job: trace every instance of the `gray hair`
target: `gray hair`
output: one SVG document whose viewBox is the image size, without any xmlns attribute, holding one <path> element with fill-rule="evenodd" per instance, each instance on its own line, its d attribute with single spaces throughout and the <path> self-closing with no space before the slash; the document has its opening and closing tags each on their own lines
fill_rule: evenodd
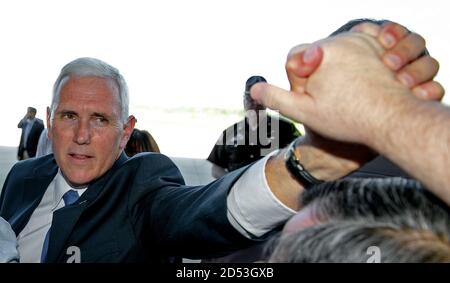
<svg viewBox="0 0 450 283">
<path fill-rule="evenodd" d="M 79 58 L 69 63 L 63 67 L 54 85 L 51 107 L 51 117 L 54 117 L 54 113 L 59 103 L 59 93 L 61 84 L 64 79 L 71 76 L 75 76 L 86 77 L 91 76 L 111 79 L 117 84 L 119 92 L 120 112 L 121 121 L 125 123 L 129 115 L 129 97 L 127 85 L 123 77 L 116 68 L 98 59 L 86 57 L 83 58 Z"/>
<path fill-rule="evenodd" d="M 404 222 L 408 225 L 413 225 L 416 218 L 422 217 L 428 219 L 430 223 L 445 222 L 445 226 L 450 227 L 449 212 L 448 206 L 441 200 L 428 191 L 418 182 L 414 180 L 398 177 L 393 178 L 353 178 L 343 179 L 331 182 L 326 182 L 312 188 L 302 194 L 300 201 L 302 207 L 311 206 L 313 215 L 319 222 L 326 222 L 330 220 L 343 220 L 364 218 L 370 220 L 388 222 L 397 221 Z"/>
<path fill-rule="evenodd" d="M 311 211 L 312 217 L 322 224 L 282 236 L 271 244 L 274 251 L 270 260 L 286 262 L 364 262 L 368 259 L 367 249 L 372 246 L 376 246 L 380 249 L 385 262 L 409 262 L 450 261 L 450 219 L 447 205 L 423 188 L 421 184 L 414 180 L 401 178 L 359 179 L 353 178 L 324 183 L 312 188 L 304 193 L 300 201 L 303 207 L 307 206 Z"/>
<path fill-rule="evenodd" d="M 378 262 L 400 262 L 404 263 L 409 262 L 423 263 L 430 262 L 450 262 L 450 245 L 448 235 L 440 235 L 429 230 L 427 221 L 417 220 L 414 228 L 393 223 L 368 222 L 362 219 L 358 221 L 332 222 L 298 231 L 281 238 L 277 247 L 268 261 L 273 262 L 304 262 L 315 263 L 319 262 L 338 263 L 346 262 L 359 263 L 371 262 L 372 252 L 375 248 L 379 254 Z"/>
</svg>

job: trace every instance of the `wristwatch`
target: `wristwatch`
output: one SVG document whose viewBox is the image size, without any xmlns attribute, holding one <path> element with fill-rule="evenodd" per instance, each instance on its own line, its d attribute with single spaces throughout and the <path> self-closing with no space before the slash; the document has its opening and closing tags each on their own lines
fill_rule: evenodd
<svg viewBox="0 0 450 283">
<path fill-rule="evenodd" d="M 287 150 L 285 154 L 285 161 L 286 167 L 290 173 L 299 183 L 303 185 L 305 189 L 307 189 L 314 185 L 316 185 L 324 182 L 324 181 L 317 179 L 308 172 L 300 162 L 295 153 L 295 147 L 297 142 L 297 138 L 289 145 Z"/>
</svg>

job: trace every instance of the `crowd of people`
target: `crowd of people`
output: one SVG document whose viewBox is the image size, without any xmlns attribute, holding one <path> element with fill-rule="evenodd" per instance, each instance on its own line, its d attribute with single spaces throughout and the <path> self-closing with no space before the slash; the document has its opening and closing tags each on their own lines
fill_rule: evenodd
<svg viewBox="0 0 450 283">
<path fill-rule="evenodd" d="M 30 108 L 19 124 L 23 129 L 21 144 L 25 153 L 9 172 L 0 197 L 0 260 L 10 262 L 178 262 L 180 258 L 195 258 L 223 262 L 261 261 L 274 262 L 450 262 L 450 221 L 448 210 L 450 203 L 448 142 L 450 110 L 440 102 L 445 90 L 434 78 L 438 71 L 438 62 L 428 54 L 423 37 L 394 22 L 363 19 L 349 22 L 326 38 L 313 43 L 296 46 L 288 54 L 286 68 L 290 91 L 271 85 L 261 76 L 253 76 L 247 81 L 244 95 L 245 119 L 223 132 L 208 159 L 222 168 L 214 182 L 201 186 L 186 186 L 181 173 L 171 160 L 162 154 L 151 136 L 134 129 L 136 118 L 129 114 L 127 84 L 117 69 L 96 58 L 78 58 L 63 67 L 54 85 L 52 101 L 47 113 L 47 137 L 51 141 L 52 153 L 34 159 L 34 147 L 28 146 L 33 127 L 41 122 L 34 118 L 36 111 Z M 266 115 L 265 107 L 278 111 L 286 117 L 305 126 L 305 134 L 300 136 L 293 123 Z M 363 167 L 375 158 L 376 167 Z M 143 151 L 157 152 L 136 154 Z"/>
</svg>

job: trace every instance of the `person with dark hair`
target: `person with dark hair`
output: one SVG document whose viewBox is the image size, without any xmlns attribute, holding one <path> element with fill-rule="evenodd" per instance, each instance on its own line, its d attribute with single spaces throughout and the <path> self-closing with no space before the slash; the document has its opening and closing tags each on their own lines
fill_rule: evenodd
<svg viewBox="0 0 450 283">
<path fill-rule="evenodd" d="M 243 99 L 245 114 L 245 118 L 224 130 L 214 146 L 207 159 L 213 163 L 212 175 L 217 178 L 228 172 L 238 169 L 255 161 L 275 150 L 286 146 L 293 140 L 301 135 L 293 123 L 283 118 L 278 118 L 267 114 L 266 109 L 263 105 L 259 104 L 251 98 L 249 90 L 255 84 L 259 82 L 266 82 L 265 78 L 261 76 L 252 76 L 245 82 L 245 89 Z"/>
<path fill-rule="evenodd" d="M 417 181 L 400 178 L 386 178 L 382 179 L 347 179 L 319 184 L 305 192 L 301 197 L 302 210 L 287 222 L 280 237 L 271 244 L 275 246 L 269 261 L 274 262 L 367 262 L 371 256 L 370 249 L 376 249 L 379 253 L 378 262 L 450 262 L 450 218 L 448 206 L 425 189 Z"/>
<path fill-rule="evenodd" d="M 152 136 L 149 132 L 145 130 L 141 130 L 134 128 L 132 133 L 130 137 L 124 150 L 128 157 L 131 157 L 139 153 L 144 152 L 155 152 L 160 153 L 159 147 L 156 142 Z"/>
<path fill-rule="evenodd" d="M 44 125 L 42 120 L 35 117 L 37 112 L 36 108 L 32 107 L 28 107 L 26 115 L 20 121 L 17 127 L 22 129 L 21 137 L 18 149 L 18 160 L 24 160 L 30 158 L 35 157 L 39 138 L 41 133 L 44 129 Z"/>
</svg>

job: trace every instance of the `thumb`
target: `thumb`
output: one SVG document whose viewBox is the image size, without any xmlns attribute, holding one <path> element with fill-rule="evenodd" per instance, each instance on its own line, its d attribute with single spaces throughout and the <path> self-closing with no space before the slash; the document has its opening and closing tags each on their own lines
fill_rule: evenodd
<svg viewBox="0 0 450 283">
<path fill-rule="evenodd" d="M 295 47 L 290 51 L 287 59 L 286 66 L 286 70 L 289 76 L 293 75 L 300 78 L 306 78 L 310 76 L 319 66 L 323 58 L 323 50 L 319 45 L 315 44 L 304 44 Z"/>
<path fill-rule="evenodd" d="M 302 124 L 305 118 L 306 110 L 310 110 L 313 105 L 312 98 L 308 95 L 291 91 L 288 91 L 267 83 L 257 83 L 250 89 L 251 97 L 259 103 L 273 110 L 278 111 L 284 116 Z"/>
</svg>

